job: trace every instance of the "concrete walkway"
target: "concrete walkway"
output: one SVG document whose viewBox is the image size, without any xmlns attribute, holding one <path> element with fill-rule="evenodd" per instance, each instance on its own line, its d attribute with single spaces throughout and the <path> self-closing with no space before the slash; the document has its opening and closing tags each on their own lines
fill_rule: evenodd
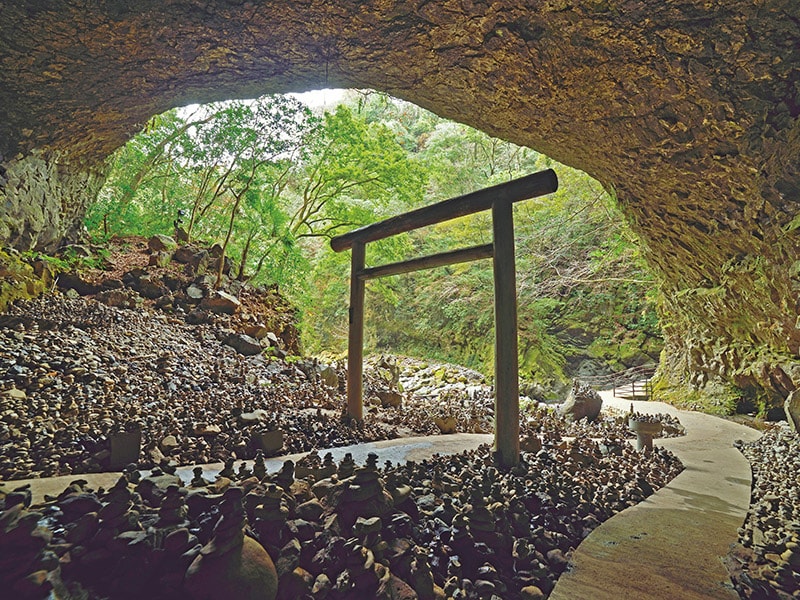
<svg viewBox="0 0 800 600">
<path fill-rule="evenodd" d="M 459 433 L 455 434 L 392 439 L 319 451 L 321 457 L 329 451 L 337 463 L 349 452 L 357 464 L 363 465 L 369 453 L 374 452 L 379 456 L 379 465 L 382 466 L 385 461 L 397 462 L 420 461 L 431 457 L 435 454 L 446 455 L 475 449 L 482 444 L 493 444 L 493 436 L 489 434 L 476 434 Z M 73 481 L 81 479 L 86 480 L 92 489 L 112 487 L 120 477 L 120 472 L 96 473 L 0 482 L 6 492 L 25 485 L 31 485 L 32 500 L 34 504 L 42 502 L 45 495 L 57 496 Z M 278 471 L 286 460 L 290 459 L 296 462 L 308 453 L 299 453 L 290 455 L 265 459 L 268 472 L 273 473 Z M 205 479 L 213 480 L 223 467 L 222 462 L 203 465 Z M 187 485 L 192 478 L 194 466 L 183 466 L 178 468 L 176 473 Z M 238 468 L 241 461 L 236 461 L 234 466 Z M 252 467 L 253 460 L 245 461 Z M 144 475 L 149 474 L 149 470 L 143 470 Z"/>
<path fill-rule="evenodd" d="M 645 501 L 620 513 L 593 531 L 574 552 L 569 570 L 560 577 L 550 600 L 679 600 L 738 599 L 721 560 L 737 537 L 737 529 L 743 523 L 750 499 L 751 470 L 748 463 L 733 445 L 735 439 L 754 440 L 761 436 L 757 431 L 719 418 L 698 413 L 679 411 L 668 405 L 656 402 L 634 402 L 635 410 L 645 413 L 669 413 L 677 416 L 688 432 L 684 437 L 654 441 L 675 453 L 686 467 L 680 475 Z M 631 401 L 616 400 L 604 392 L 604 405 L 627 410 Z"/>
</svg>

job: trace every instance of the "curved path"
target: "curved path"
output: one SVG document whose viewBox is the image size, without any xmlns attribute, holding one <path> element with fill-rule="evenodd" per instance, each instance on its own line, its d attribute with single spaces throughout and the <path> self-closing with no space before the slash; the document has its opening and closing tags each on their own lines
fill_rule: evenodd
<svg viewBox="0 0 800 600">
<path fill-rule="evenodd" d="M 634 402 L 635 410 L 645 413 L 670 413 L 678 417 L 687 430 L 687 436 L 656 441 L 676 454 L 685 465 L 685 470 L 668 484 L 643 502 L 620 513 L 597 528 L 583 541 L 573 554 L 569 568 L 560 578 L 550 597 L 551 600 L 679 600 L 738 599 L 721 560 L 738 537 L 737 530 L 743 522 L 750 502 L 751 473 L 748 461 L 732 446 L 735 439 L 754 440 L 761 435 L 753 429 L 705 414 L 681 411 L 660 402 Z M 604 405 L 627 409 L 631 402 L 612 398 L 610 393 L 603 393 Z"/>
<path fill-rule="evenodd" d="M 594 530 L 574 552 L 569 569 L 560 577 L 550 600 L 679 600 L 738 599 L 721 560 L 737 537 L 737 528 L 742 524 L 749 504 L 751 476 L 749 464 L 733 445 L 735 439 L 754 440 L 760 435 L 757 431 L 719 418 L 699 413 L 680 411 L 671 406 L 656 402 L 633 402 L 637 411 L 647 413 L 668 413 L 676 415 L 688 431 L 685 437 L 655 441 L 677 454 L 686 467 L 680 475 L 645 501 L 620 513 Z M 455 434 L 451 435 L 399 439 L 331 449 L 336 461 L 350 451 L 356 463 L 363 464 L 368 452 L 376 452 L 382 461 L 422 460 L 436 454 L 457 453 L 492 441 L 492 435 Z M 4 484 L 9 490 L 26 483 L 31 483 L 34 503 L 41 500 L 45 494 L 58 495 L 71 480 L 86 478 L 92 487 L 113 485 L 120 473 L 105 473 L 10 482 Z M 269 472 L 277 471 L 286 459 L 298 460 L 303 454 L 267 459 Z M 604 405 L 627 410 L 631 402 L 614 398 L 603 392 Z M 204 466 L 205 475 L 211 479 L 223 466 L 219 463 Z M 191 467 L 182 467 L 177 472 L 186 483 L 192 478 Z"/>
</svg>

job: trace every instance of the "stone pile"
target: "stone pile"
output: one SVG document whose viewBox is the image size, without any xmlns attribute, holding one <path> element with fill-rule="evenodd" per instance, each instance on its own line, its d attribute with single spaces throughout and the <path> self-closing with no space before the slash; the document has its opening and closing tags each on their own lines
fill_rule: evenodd
<svg viewBox="0 0 800 600">
<path fill-rule="evenodd" d="M 493 390 L 481 375 L 466 368 L 384 356 L 367 362 L 365 389 L 366 417 L 360 425 L 343 420 L 345 372 L 341 365 L 308 360 L 285 360 L 280 353 L 247 355 L 231 345 L 232 335 L 268 340 L 274 349 L 290 349 L 290 345 L 275 335 L 284 326 L 263 325 L 286 308 L 264 305 L 283 302 L 274 290 L 257 290 L 226 279 L 226 290 L 214 290 L 195 257 L 218 258 L 218 249 L 201 249 L 189 245 L 177 246 L 159 235 L 148 242 L 138 241 L 140 255 L 114 256 L 115 269 L 82 276 L 61 274 L 61 286 L 68 292 L 13 305 L 0 316 L 0 480 L 119 470 L 132 462 L 142 469 L 167 464 L 201 464 L 254 458 L 259 451 L 269 456 L 392 438 L 399 435 L 465 432 L 491 433 L 493 426 Z M 115 305 L 102 295 L 114 292 L 136 301 Z M 574 435 L 597 430 L 582 420 L 574 425 Z M 212 318 L 191 318 L 197 310 L 209 312 Z M 534 411 L 535 402 L 523 400 Z"/>
<path fill-rule="evenodd" d="M 800 587 L 800 478 L 800 435 L 783 425 L 768 430 L 759 440 L 748 443 L 737 442 L 737 446 L 751 464 L 753 479 L 750 509 L 739 534 L 739 542 L 726 559 L 726 563 L 735 586 L 741 597 L 750 600 L 772 599 L 783 600 L 797 598 Z"/>
<path fill-rule="evenodd" d="M 560 413 L 565 420 L 574 422 L 582 420 L 595 421 L 600 414 L 602 407 L 602 399 L 597 391 L 590 386 L 575 379 L 566 400 L 559 410 Z"/>
<path fill-rule="evenodd" d="M 38 525 L 45 515 L 39 512 L 28 510 L 24 502 L 13 502 L 9 500 L 5 503 L 7 509 L 0 514 L 0 588 L 8 597 L 25 598 L 46 598 L 53 586 L 51 579 L 56 576 L 59 568 L 59 557 L 48 547 L 52 538 L 52 532 Z"/>
<path fill-rule="evenodd" d="M 218 243 L 208 248 L 196 243 L 184 243 L 179 246 L 171 236 L 155 235 L 146 241 L 142 238 L 132 237 L 110 242 L 106 250 L 109 255 L 102 259 L 103 267 L 59 274 L 56 280 L 58 288 L 72 296 L 91 296 L 105 304 L 122 308 L 152 307 L 192 324 L 209 324 L 227 327 L 230 331 L 225 342 L 244 354 L 257 354 L 267 348 L 281 356 L 299 353 L 299 336 L 295 324 L 294 310 L 275 288 L 256 288 L 233 278 L 231 260 L 222 258 L 222 248 Z M 68 251 L 98 261 L 88 246 L 70 246 Z M 217 281 L 218 268 L 223 261 L 222 277 Z"/>
<path fill-rule="evenodd" d="M 364 397 L 376 399 L 369 411 L 382 421 L 394 425 L 400 430 L 410 430 L 416 434 L 434 435 L 440 433 L 464 432 L 469 433 L 491 433 L 493 429 L 494 405 L 494 392 L 484 376 L 477 372 L 460 366 L 428 362 L 407 357 L 382 357 L 367 359 L 367 388 Z M 569 436 L 603 437 L 608 435 L 631 438 L 636 437 L 628 428 L 628 415 L 617 414 L 612 410 L 603 411 L 592 419 L 571 417 L 566 419 L 560 418 L 553 406 L 521 396 L 521 417 L 538 423 L 543 420 L 552 421 L 553 426 L 566 427 Z M 646 415 L 662 423 L 662 431 L 657 437 L 665 438 L 685 435 L 685 430 L 677 418 L 668 414 Z M 385 404 L 379 400 L 379 394 L 395 390 L 402 396 L 402 411 L 387 410 Z M 599 407 L 595 391 L 578 381 L 578 398 L 589 398 Z M 556 422 L 567 420 L 566 425 Z"/>
<path fill-rule="evenodd" d="M 182 464 L 201 464 L 234 458 L 253 458 L 260 446 L 257 434 L 280 429 L 283 442 L 270 453 L 290 453 L 396 437 L 395 427 L 368 420 L 361 425 L 343 423 L 337 410 L 346 404 L 341 394 L 321 381 L 317 362 L 290 363 L 277 357 L 244 356 L 222 343 L 226 330 L 210 325 L 189 325 L 172 315 L 144 310 L 130 310 L 107 306 L 90 299 L 54 295 L 13 306 L 0 319 L 0 480 L 107 471 L 115 461 L 110 438 L 121 432 L 140 432 L 139 465 L 144 469 L 166 460 Z"/>
<path fill-rule="evenodd" d="M 492 387 L 487 384 L 485 377 L 476 371 L 455 365 L 428 362 L 406 357 L 381 357 L 367 360 L 368 373 L 365 399 L 373 399 L 370 411 L 383 421 L 399 428 L 409 430 L 418 435 L 430 435 L 459 432 L 476 433 L 489 433 L 493 430 L 494 396 Z M 400 411 L 387 409 L 387 404 L 402 407 Z"/>
<path fill-rule="evenodd" d="M 521 423 L 522 439 L 534 435 L 548 435 L 548 432 L 562 432 L 564 436 L 579 437 L 621 439 L 633 439 L 637 436 L 629 429 L 629 419 L 633 418 L 650 422 L 658 422 L 662 424 L 662 431 L 654 437 L 663 438 L 679 437 L 685 435 L 685 429 L 677 418 L 671 415 L 662 413 L 646 415 L 642 413 L 634 412 L 616 414 L 612 411 L 601 413 L 599 417 L 593 421 L 585 419 L 574 421 L 564 421 L 557 412 L 545 405 L 530 403 L 521 408 Z"/>
<path fill-rule="evenodd" d="M 523 453 L 521 465 L 505 472 L 495 467 L 490 448 L 380 468 L 375 454 L 362 467 L 344 458 L 329 477 L 308 475 L 308 480 L 297 479 L 293 462 L 274 475 L 236 474 L 234 465 L 214 483 L 194 482 L 191 488 L 177 487 L 170 475 L 157 470 L 140 481 L 124 476 L 109 490 L 90 490 L 78 480 L 57 498 L 50 498 L 33 518 L 49 525 L 35 552 L 51 557 L 40 577 L 89 598 L 202 599 L 236 592 L 236 597 L 303 598 L 337 600 L 415 598 L 490 599 L 516 600 L 546 597 L 567 565 L 572 551 L 600 522 L 646 497 L 681 471 L 681 464 L 663 448 L 641 456 L 623 439 L 563 439 L 563 430 L 553 430 L 545 437 L 537 453 Z M 25 499 L 24 492 L 5 495 L 6 512 L 0 515 L 0 523 L 13 522 Z M 275 589 L 266 595 L 247 595 L 253 580 L 262 582 L 259 589 Z M 21 572 L 9 555 L 3 570 Z M 42 598 L 48 593 L 46 586 L 27 596 Z M 251 568 L 236 571 L 245 562 Z"/>
<path fill-rule="evenodd" d="M 465 369 L 420 363 L 400 358 L 399 377 L 395 381 L 380 374 L 387 369 L 375 366 L 374 390 L 395 391 L 404 397 L 399 405 L 379 401 L 367 409 L 363 424 L 348 423 L 340 418 L 345 402 L 339 384 L 345 378 L 339 369 L 310 360 L 291 363 L 277 357 L 243 356 L 224 344 L 226 329 L 210 325 L 189 325 L 175 316 L 159 312 L 109 307 L 92 299 L 53 296 L 12 306 L 0 321 L 0 480 L 117 470 L 132 461 L 145 469 L 169 460 L 178 464 L 198 464 L 253 457 L 260 449 L 267 455 L 301 452 L 413 434 L 493 431 L 493 390 L 477 374 Z M 611 422 L 605 416 L 590 424 L 583 420 L 571 424 L 573 435 L 607 432 Z M 522 405 L 535 413 L 537 404 L 529 400 Z M 433 382 L 440 381 L 441 393 L 433 395 Z M 420 381 L 427 381 L 431 387 L 419 388 Z M 418 391 L 406 391 L 405 384 Z"/>
</svg>

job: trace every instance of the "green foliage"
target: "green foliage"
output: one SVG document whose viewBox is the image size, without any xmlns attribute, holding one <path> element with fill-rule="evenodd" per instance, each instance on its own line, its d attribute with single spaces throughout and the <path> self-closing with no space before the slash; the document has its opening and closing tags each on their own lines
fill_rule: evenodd
<svg viewBox="0 0 800 600">
<path fill-rule="evenodd" d="M 186 212 L 185 226 L 193 238 L 222 242 L 241 266 L 239 277 L 278 284 L 301 310 L 304 345 L 314 351 L 342 352 L 346 349 L 349 266 L 349 253 L 334 254 L 326 243 L 331 237 L 405 211 L 553 166 L 561 183 L 556 194 L 520 203 L 515 208 L 519 310 L 520 364 L 523 375 L 554 387 L 565 382 L 584 360 L 598 359 L 610 369 L 627 367 L 660 350 L 660 331 L 655 309 L 654 284 L 643 264 L 636 241 L 607 194 L 587 174 L 559 165 L 531 149 L 519 147 L 379 93 L 359 93 L 333 111 L 318 117 L 288 97 L 276 96 L 214 104 L 188 112 L 171 111 L 159 116 L 114 156 L 111 174 L 86 223 L 92 232 L 101 235 L 171 233 L 178 210 Z M 491 261 L 479 261 L 373 281 L 367 285 L 367 346 L 452 361 L 493 372 L 493 281 Z M 491 221 L 486 212 L 444 223 L 368 245 L 367 265 L 375 265 L 491 242 Z"/>
<path fill-rule="evenodd" d="M 28 299 L 33 298 L 43 293 L 51 283 L 50 277 L 53 271 L 39 275 L 30 264 L 35 260 L 43 257 L 36 253 L 20 253 L 15 250 L 0 248 L 0 311 L 4 311 L 13 302 L 20 299 Z"/>
<path fill-rule="evenodd" d="M 653 395 L 655 399 L 666 402 L 680 409 L 697 411 L 722 416 L 727 416 L 735 414 L 744 394 L 740 389 L 730 384 L 723 384 L 710 382 L 702 391 L 687 385 L 674 384 L 662 376 L 655 379 L 653 383 Z M 763 403 L 759 412 L 763 414 Z"/>
<path fill-rule="evenodd" d="M 321 125 L 310 138 L 307 150 L 308 156 L 294 175 L 291 184 L 295 199 L 292 205 L 291 231 L 296 236 L 317 236 L 332 237 L 347 230 L 372 222 L 382 215 L 403 210 L 421 200 L 425 182 L 425 173 L 399 144 L 391 130 L 383 123 L 367 123 L 346 106 L 340 104 L 333 113 L 327 113 Z"/>
</svg>

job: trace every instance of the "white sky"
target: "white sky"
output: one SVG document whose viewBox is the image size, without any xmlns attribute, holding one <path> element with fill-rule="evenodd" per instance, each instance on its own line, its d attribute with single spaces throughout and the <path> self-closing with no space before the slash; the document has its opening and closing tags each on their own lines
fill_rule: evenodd
<svg viewBox="0 0 800 600">
<path fill-rule="evenodd" d="M 326 108 L 330 108 L 338 104 L 342 99 L 347 90 L 343 89 L 323 89 L 300 93 L 287 94 L 302 102 L 311 108 L 315 108 L 319 107 Z"/>
<path fill-rule="evenodd" d="M 344 89 L 322 89 L 320 90 L 314 90 L 302 93 L 292 93 L 287 95 L 295 98 L 312 109 L 331 109 L 340 103 L 348 90 Z M 199 104 L 194 104 L 178 108 L 178 114 L 183 118 L 197 110 Z"/>
</svg>

